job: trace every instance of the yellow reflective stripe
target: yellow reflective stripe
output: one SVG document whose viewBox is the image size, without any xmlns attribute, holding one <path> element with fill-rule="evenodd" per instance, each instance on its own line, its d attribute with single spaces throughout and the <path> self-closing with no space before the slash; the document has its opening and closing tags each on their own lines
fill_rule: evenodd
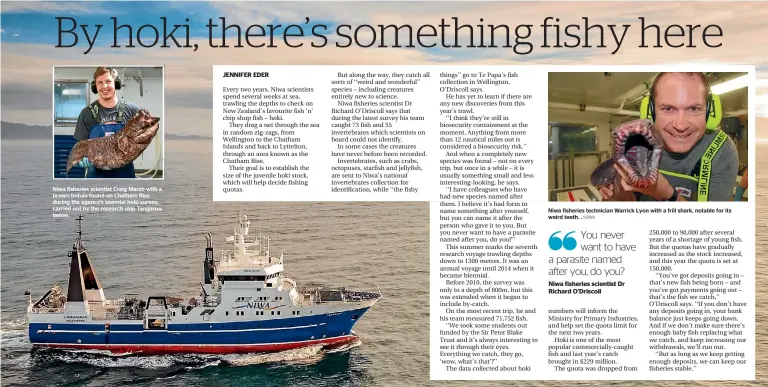
<svg viewBox="0 0 768 387">
<path fill-rule="evenodd" d="M 663 174 L 664 174 L 681 178 L 683 178 L 694 181 L 694 182 L 698 182 L 698 179 L 688 175 L 678 173 L 662 170 L 660 168 L 659 172 Z"/>
<path fill-rule="evenodd" d="M 707 201 L 708 199 L 709 184 L 711 172 L 711 164 L 712 160 L 722 146 L 726 141 L 728 137 L 723 131 L 719 131 L 715 138 L 710 145 L 702 157 L 698 182 L 698 201 Z"/>
</svg>

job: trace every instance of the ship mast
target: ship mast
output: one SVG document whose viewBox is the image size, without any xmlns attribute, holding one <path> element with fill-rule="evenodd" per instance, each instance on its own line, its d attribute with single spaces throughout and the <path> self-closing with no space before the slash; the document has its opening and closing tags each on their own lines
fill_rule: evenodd
<svg viewBox="0 0 768 387">
<path fill-rule="evenodd" d="M 78 230 L 77 232 L 78 236 L 76 242 L 76 249 L 78 250 L 82 250 L 83 248 L 82 235 L 82 227 L 81 223 L 83 218 L 81 213 L 76 219 L 78 223 Z"/>
</svg>

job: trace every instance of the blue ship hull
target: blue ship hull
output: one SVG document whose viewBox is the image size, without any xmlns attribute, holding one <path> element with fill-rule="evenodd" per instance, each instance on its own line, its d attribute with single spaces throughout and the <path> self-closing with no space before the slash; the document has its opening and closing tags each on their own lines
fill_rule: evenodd
<svg viewBox="0 0 768 387">
<path fill-rule="evenodd" d="M 370 307 L 366 307 L 328 315 L 320 315 L 255 321 L 182 324 L 169 323 L 167 330 L 144 329 L 141 320 L 129 324 L 112 321 L 101 323 L 30 323 L 29 329 L 30 342 L 35 346 L 56 348 L 106 350 L 118 353 L 164 354 L 169 353 L 239 353 L 276 351 L 318 344 L 331 346 L 344 344 L 353 340 L 352 327 Z M 109 323 L 109 332 L 105 327 Z"/>
<path fill-rule="evenodd" d="M 214 259 L 211 233 L 207 233 L 200 294 L 184 302 L 183 298 L 155 295 L 140 300 L 137 293 L 126 293 L 124 297 L 114 300 L 106 299 L 92 259 L 83 245 L 79 222 L 77 239 L 68 254 L 70 275 L 66 290 L 57 284 L 35 302 L 28 290 L 29 340 L 33 346 L 80 350 L 104 350 L 115 353 L 160 354 L 181 353 L 244 353 L 278 351 L 315 345 L 334 347 L 354 341 L 356 337 L 352 330 L 355 324 L 381 297 L 381 292 L 325 288 L 299 289 L 292 278 L 284 276 L 283 255 L 270 255 L 271 236 L 249 237 L 250 221 L 241 213 L 234 234 L 226 238 L 234 244 L 233 250 L 222 252 L 220 261 Z"/>
</svg>

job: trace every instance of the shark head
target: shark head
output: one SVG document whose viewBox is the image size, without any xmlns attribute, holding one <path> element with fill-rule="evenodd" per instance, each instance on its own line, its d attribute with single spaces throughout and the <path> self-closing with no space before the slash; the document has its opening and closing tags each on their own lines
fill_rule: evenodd
<svg viewBox="0 0 768 387">
<path fill-rule="evenodd" d="M 639 119 L 623 123 L 612 130 L 613 143 L 613 157 L 599 165 L 593 172 L 590 180 L 592 185 L 601 186 L 613 183 L 617 173 L 613 168 L 614 163 L 620 164 L 627 173 L 629 179 L 628 183 L 636 187 L 643 188 L 655 185 L 658 179 L 658 169 L 663 147 L 663 139 L 651 120 L 645 119 Z"/>
<path fill-rule="evenodd" d="M 639 188 L 646 188 L 656 184 L 658 177 L 658 168 L 663 146 L 663 139 L 651 120 L 645 119 L 638 119 L 617 126 L 613 131 L 614 147 L 614 158 L 626 171 L 630 180 L 628 183 Z"/>
</svg>

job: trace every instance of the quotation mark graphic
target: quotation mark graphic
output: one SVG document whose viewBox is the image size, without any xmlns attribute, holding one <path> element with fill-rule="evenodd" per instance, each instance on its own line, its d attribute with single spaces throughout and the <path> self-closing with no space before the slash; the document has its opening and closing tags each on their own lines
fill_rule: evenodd
<svg viewBox="0 0 768 387">
<path fill-rule="evenodd" d="M 566 250 L 570 251 L 575 249 L 577 245 L 577 241 L 572 237 L 569 236 L 576 231 L 569 232 L 562 238 L 555 236 L 563 231 L 555 231 L 549 238 L 548 244 L 551 250 L 558 250 L 562 248 Z"/>
</svg>

